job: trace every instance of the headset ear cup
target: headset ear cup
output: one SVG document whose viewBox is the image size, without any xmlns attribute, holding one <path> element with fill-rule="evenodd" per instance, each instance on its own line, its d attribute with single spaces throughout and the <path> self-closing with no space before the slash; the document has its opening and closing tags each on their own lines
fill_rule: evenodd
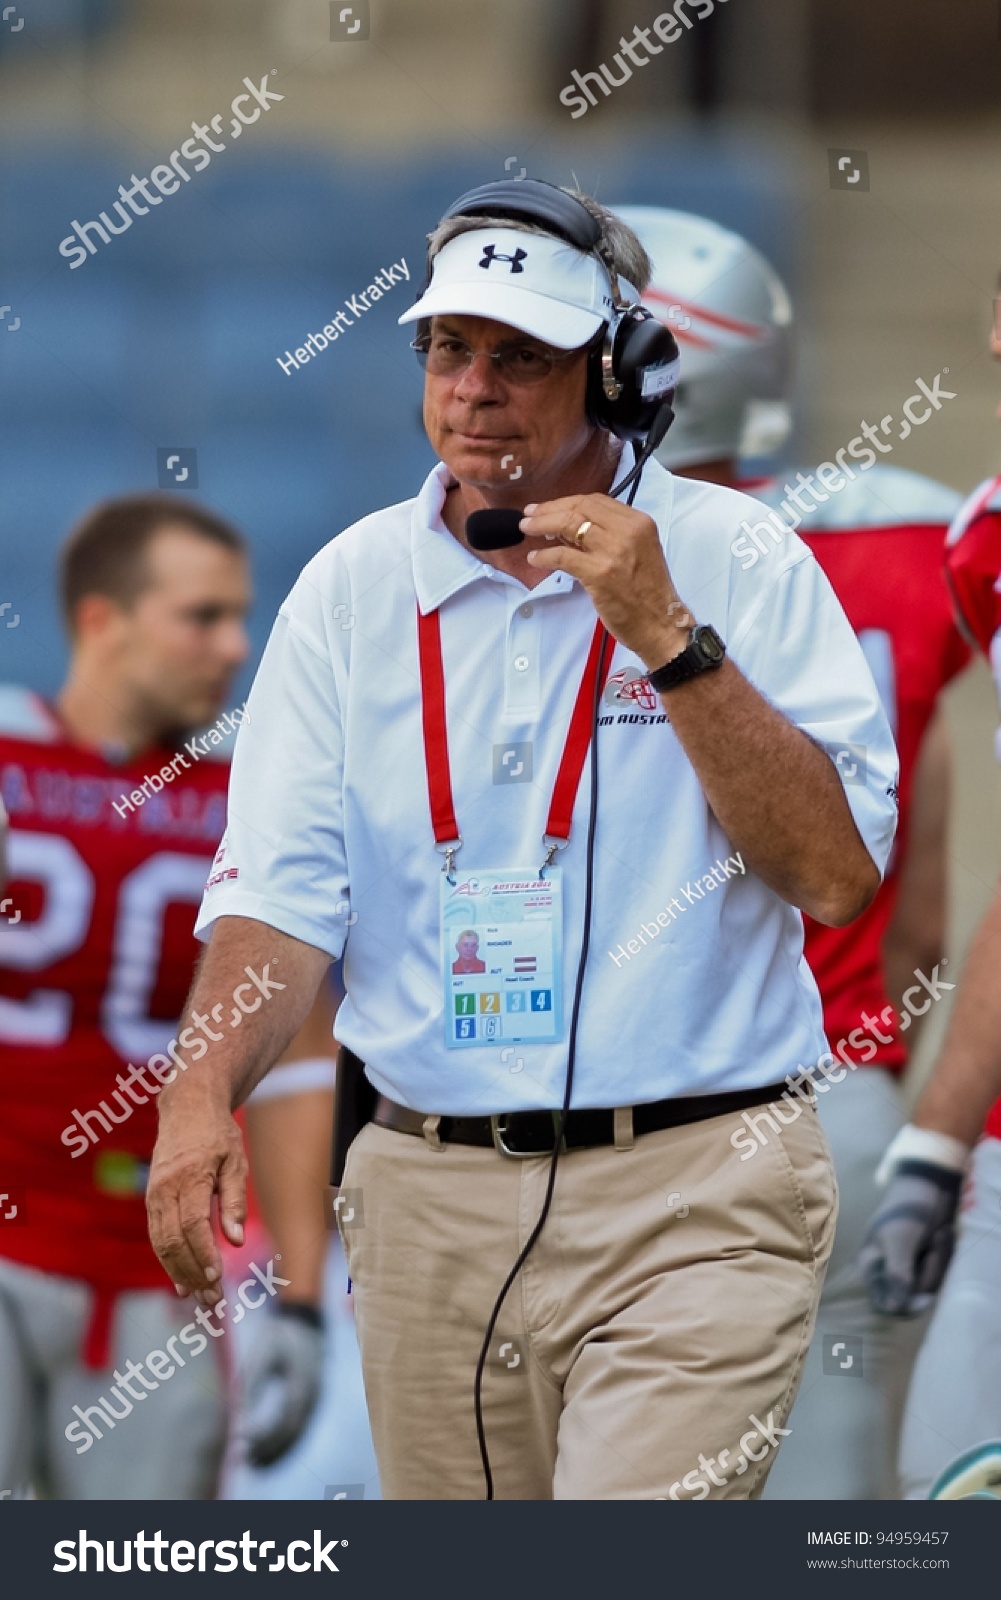
<svg viewBox="0 0 1001 1600">
<path fill-rule="evenodd" d="M 678 346 L 670 329 L 641 307 L 633 307 L 623 314 L 615 331 L 612 355 L 613 374 L 622 387 L 618 399 L 612 400 L 605 394 L 602 382 L 601 345 L 589 359 L 587 403 L 589 419 L 624 440 L 641 440 L 649 432 L 670 390 L 657 391 L 646 398 L 643 393 L 644 378 L 651 368 L 673 364 L 679 360 Z"/>
<path fill-rule="evenodd" d="M 652 366 L 678 359 L 678 348 L 671 330 L 643 310 L 637 309 L 625 316 L 616 341 L 615 358 L 616 375 L 625 388 L 642 395 L 642 371 Z"/>
</svg>

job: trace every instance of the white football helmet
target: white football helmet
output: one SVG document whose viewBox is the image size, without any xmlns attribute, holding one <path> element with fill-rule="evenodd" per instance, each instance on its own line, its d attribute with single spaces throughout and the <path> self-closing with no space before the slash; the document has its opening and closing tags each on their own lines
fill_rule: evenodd
<svg viewBox="0 0 1001 1600">
<path fill-rule="evenodd" d="M 762 255 L 737 234 L 694 214 L 658 207 L 611 207 L 637 234 L 654 264 L 653 279 L 641 302 L 673 331 L 681 353 L 681 377 L 674 403 L 676 418 L 656 456 L 668 468 L 692 466 L 712 460 L 769 455 L 780 447 L 791 424 L 788 397 L 791 370 L 792 306 L 784 285 Z"/>
</svg>

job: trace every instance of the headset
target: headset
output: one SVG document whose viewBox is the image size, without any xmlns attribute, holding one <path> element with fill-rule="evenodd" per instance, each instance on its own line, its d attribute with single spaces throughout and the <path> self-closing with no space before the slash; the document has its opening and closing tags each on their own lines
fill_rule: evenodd
<svg viewBox="0 0 1001 1600">
<path fill-rule="evenodd" d="M 552 183 L 536 179 L 503 179 L 481 185 L 463 194 L 446 209 L 440 222 L 456 216 L 491 216 L 513 221 L 532 221 L 581 251 L 595 256 L 609 275 L 614 306 L 603 331 L 589 349 L 585 404 L 588 420 L 617 437 L 641 446 L 645 462 L 659 445 L 675 417 L 670 402 L 678 382 L 681 358 L 671 330 L 641 305 L 623 298 L 615 263 L 600 223 L 578 199 Z M 431 284 L 433 263 L 429 254 L 419 300 Z M 633 481 L 631 476 L 609 492 L 614 495 Z"/>
<path fill-rule="evenodd" d="M 461 195 L 440 218 L 481 215 L 541 224 L 547 232 L 600 260 L 610 279 L 614 309 L 589 348 L 585 403 L 587 416 L 595 425 L 632 444 L 635 465 L 609 492 L 612 498 L 628 488 L 627 504 L 633 504 L 644 465 L 663 439 L 675 416 L 671 403 L 678 381 L 681 358 L 672 332 L 643 306 L 624 300 L 612 254 L 599 221 L 572 195 L 545 180 L 505 180 L 488 183 Z M 551 1208 L 564 1129 L 571 1102 L 584 975 L 590 943 L 598 792 L 598 724 L 604 663 L 613 640 L 606 634 L 601 647 L 591 715 L 589 812 L 585 854 L 584 928 L 570 1015 L 563 1103 L 557 1122 L 545 1196 L 539 1216 L 496 1297 L 481 1344 L 473 1385 L 475 1424 L 488 1501 L 495 1497 L 482 1411 L 482 1381 L 490 1345 L 503 1304 L 543 1230 Z M 470 539 L 475 548 L 498 548 L 521 540 L 517 525 L 522 514 L 516 511 L 482 511 L 469 518 L 506 519 L 514 524 L 507 535 L 494 529 L 483 543 Z M 433 264 L 429 253 L 419 300 L 430 286 Z"/>
</svg>

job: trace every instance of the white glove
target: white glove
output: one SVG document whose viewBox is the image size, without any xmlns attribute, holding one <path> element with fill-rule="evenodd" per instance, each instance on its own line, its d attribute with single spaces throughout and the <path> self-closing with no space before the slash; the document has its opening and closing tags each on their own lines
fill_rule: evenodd
<svg viewBox="0 0 1001 1600">
<path fill-rule="evenodd" d="M 244 1370 L 243 1432 L 247 1442 L 248 1461 L 255 1467 L 264 1467 L 279 1459 L 299 1438 L 310 1419 L 320 1394 L 325 1346 L 322 1315 L 315 1307 L 300 1302 L 279 1302 L 254 1330 L 254 1338 Z"/>
</svg>

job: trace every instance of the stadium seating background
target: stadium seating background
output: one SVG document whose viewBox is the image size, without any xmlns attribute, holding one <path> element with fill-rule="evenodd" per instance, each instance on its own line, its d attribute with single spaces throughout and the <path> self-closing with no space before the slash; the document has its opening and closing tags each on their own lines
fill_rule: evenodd
<svg viewBox="0 0 1001 1600">
<path fill-rule="evenodd" d="M 129 150 L 53 147 L 6 158 L 0 177 L 0 211 L 15 221 L 0 237 L 0 276 L 22 325 L 0 345 L 0 525 L 4 530 L 3 597 L 14 600 L 22 623 L 3 640 L 3 675 L 51 693 L 60 681 L 66 657 L 51 579 L 58 545 L 72 521 L 96 498 L 157 486 L 157 447 L 196 447 L 199 497 L 238 523 L 251 543 L 256 593 L 253 621 L 255 659 L 277 608 L 305 561 L 340 530 L 375 507 L 411 496 L 434 461 L 420 422 L 422 376 L 408 345 L 413 332 L 395 325 L 424 273 L 424 234 L 462 188 L 500 174 L 481 160 L 458 155 L 342 163 L 313 148 L 254 148 L 247 138 L 107 244 L 75 268 L 57 251 L 73 220 L 96 219 L 139 168 Z M 773 165 L 730 146 L 707 157 L 690 140 L 677 142 L 667 163 L 652 141 L 603 152 L 601 192 L 622 202 L 666 203 L 705 210 L 754 239 L 794 278 L 795 233 L 789 198 Z M 405 256 L 411 274 L 308 363 L 286 373 L 276 360 L 317 331 L 383 268 Z M 565 181 L 565 163 L 539 152 L 532 173 Z"/>
</svg>

